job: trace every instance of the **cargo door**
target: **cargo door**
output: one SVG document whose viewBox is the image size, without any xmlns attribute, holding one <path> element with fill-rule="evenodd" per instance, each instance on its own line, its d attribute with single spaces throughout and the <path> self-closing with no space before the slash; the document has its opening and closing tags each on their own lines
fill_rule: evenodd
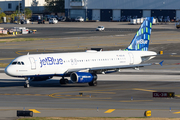
<svg viewBox="0 0 180 120">
<path fill-rule="evenodd" d="M 35 59 L 32 57 L 29 58 L 31 65 L 31 70 L 35 70 L 36 68 L 36 66 Z"/>
<path fill-rule="evenodd" d="M 113 16 L 112 15 L 112 9 L 101 9 L 100 12 L 100 20 L 103 21 L 111 21 Z"/>
<path fill-rule="evenodd" d="M 119 10 L 113 10 L 113 20 L 120 21 L 121 11 Z"/>
<path fill-rule="evenodd" d="M 100 20 L 100 10 L 93 10 L 93 16 L 92 20 Z"/>
</svg>

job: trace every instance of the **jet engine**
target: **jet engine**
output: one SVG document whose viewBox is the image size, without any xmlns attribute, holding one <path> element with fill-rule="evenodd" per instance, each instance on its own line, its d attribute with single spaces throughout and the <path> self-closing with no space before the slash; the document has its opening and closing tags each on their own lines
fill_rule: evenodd
<svg viewBox="0 0 180 120">
<path fill-rule="evenodd" d="M 97 80 L 97 75 L 92 73 L 82 72 L 73 72 L 75 73 L 71 73 L 70 77 L 73 82 L 80 83 L 88 83 L 94 80 Z"/>
</svg>

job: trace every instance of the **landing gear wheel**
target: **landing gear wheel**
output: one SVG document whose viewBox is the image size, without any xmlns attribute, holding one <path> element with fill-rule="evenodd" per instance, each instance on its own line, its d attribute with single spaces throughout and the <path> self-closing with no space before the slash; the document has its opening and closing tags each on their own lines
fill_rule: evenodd
<svg viewBox="0 0 180 120">
<path fill-rule="evenodd" d="M 29 88 L 29 84 L 26 84 L 25 82 L 24 87 L 25 88 Z"/>
<path fill-rule="evenodd" d="M 94 80 L 88 83 L 90 87 L 91 86 L 97 86 L 97 82 L 98 81 Z"/>
<path fill-rule="evenodd" d="M 68 83 L 68 79 L 60 79 L 60 84 L 64 84 Z"/>
<path fill-rule="evenodd" d="M 24 88 L 29 88 L 30 87 L 29 82 L 30 78 L 25 78 L 26 80 L 24 86 Z"/>
</svg>

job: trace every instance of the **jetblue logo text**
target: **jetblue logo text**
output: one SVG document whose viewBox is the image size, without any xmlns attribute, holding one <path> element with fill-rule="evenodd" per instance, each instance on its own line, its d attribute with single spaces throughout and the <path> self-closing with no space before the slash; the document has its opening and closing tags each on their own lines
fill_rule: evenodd
<svg viewBox="0 0 180 120">
<path fill-rule="evenodd" d="M 46 65 L 62 65 L 63 64 L 63 60 L 60 58 L 58 58 L 48 57 L 43 59 L 39 58 L 40 60 L 40 64 L 42 65 L 39 67 L 42 67 Z"/>
<path fill-rule="evenodd" d="M 142 40 L 137 41 L 136 44 L 147 44 L 148 41 L 146 40 L 140 39 Z"/>
</svg>

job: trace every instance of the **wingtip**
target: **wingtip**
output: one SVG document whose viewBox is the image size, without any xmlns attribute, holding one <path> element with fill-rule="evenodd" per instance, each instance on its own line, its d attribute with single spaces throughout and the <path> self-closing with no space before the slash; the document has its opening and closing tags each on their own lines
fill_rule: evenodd
<svg viewBox="0 0 180 120">
<path fill-rule="evenodd" d="M 159 63 L 162 67 L 163 65 L 164 60 Z"/>
</svg>

